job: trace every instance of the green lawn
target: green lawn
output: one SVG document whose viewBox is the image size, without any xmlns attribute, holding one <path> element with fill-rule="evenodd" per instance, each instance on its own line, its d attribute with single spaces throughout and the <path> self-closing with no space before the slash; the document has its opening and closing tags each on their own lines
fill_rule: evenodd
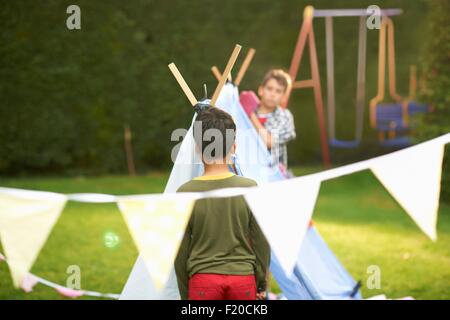
<svg viewBox="0 0 450 320">
<path fill-rule="evenodd" d="M 410 295 L 418 299 L 450 299 L 450 206 L 441 204 L 438 226 L 438 241 L 434 243 L 427 239 L 407 215 L 397 204 L 369 171 L 362 172 L 323 183 L 314 216 L 317 228 L 341 261 L 355 278 L 363 281 L 363 296 L 369 296 L 384 293 L 389 297 L 395 298 Z M 81 269 L 81 285 L 83 289 L 115 293 L 121 291 L 137 256 L 137 252 L 118 210 L 114 204 L 86 204 L 69 202 L 49 238 L 31 272 L 52 281 L 64 284 L 68 275 L 66 271 L 69 265 L 78 265 Z M 164 173 L 152 173 L 141 177 L 112 176 L 89 178 L 59 178 L 1 179 L 0 186 L 16 187 L 65 193 L 84 192 L 94 192 L 118 194 L 129 194 L 161 192 L 165 185 L 168 175 Z M 26 294 L 13 288 L 7 267 L 4 263 L 0 263 L 0 299 L 60 299 L 54 290 L 38 284 L 32 293 Z M 369 290 L 365 285 L 368 276 L 367 269 L 371 264 L 381 267 L 381 290 Z M 108 249 L 103 238 L 108 231 L 119 235 L 119 245 Z M 305 174 L 313 169 L 295 169 L 296 174 Z"/>
</svg>

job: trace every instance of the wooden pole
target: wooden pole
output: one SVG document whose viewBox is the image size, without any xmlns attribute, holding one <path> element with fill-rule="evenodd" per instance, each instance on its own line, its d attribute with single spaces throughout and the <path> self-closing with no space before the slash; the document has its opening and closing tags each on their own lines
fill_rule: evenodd
<svg viewBox="0 0 450 320">
<path fill-rule="evenodd" d="M 415 65 L 411 65 L 410 68 L 410 74 L 409 93 L 409 100 L 414 100 L 416 95 L 417 81 L 417 70 Z"/>
<path fill-rule="evenodd" d="M 320 132 L 321 148 L 322 149 L 323 161 L 325 167 L 329 167 L 331 166 L 327 136 L 327 130 L 325 124 L 325 119 L 322 96 L 321 91 L 321 86 L 316 47 L 314 37 L 314 32 L 311 24 L 309 39 L 309 46 L 311 71 L 312 79 L 314 84 L 314 88 L 313 86 L 315 100 L 316 110 Z"/>
<path fill-rule="evenodd" d="M 222 75 L 220 71 L 217 66 L 213 66 L 212 65 L 211 70 L 213 74 L 216 78 L 219 82 Z M 232 77 L 231 73 L 230 73 L 227 80 L 231 82 L 232 82 Z"/>
<path fill-rule="evenodd" d="M 281 106 L 287 107 L 292 90 L 298 88 L 312 87 L 314 92 L 315 103 L 319 129 L 320 129 L 320 138 L 321 148 L 324 166 L 327 167 L 331 166 L 329 151 L 327 136 L 327 130 L 325 124 L 323 102 L 321 92 L 320 78 L 318 65 L 317 52 L 315 44 L 313 28 L 312 24 L 314 13 L 314 8 L 311 6 L 307 6 L 304 11 L 304 17 L 290 66 L 289 73 L 292 79 L 293 85 L 287 93 L 287 97 Z M 303 54 L 308 39 L 310 58 L 311 79 L 299 81 L 296 81 Z"/>
<path fill-rule="evenodd" d="M 132 138 L 132 136 L 130 128 L 128 124 L 125 124 L 124 129 L 124 143 L 127 162 L 129 176 L 134 176 L 137 174 L 136 173 L 133 154 L 131 142 Z"/>
<path fill-rule="evenodd" d="M 234 82 L 236 86 L 239 86 L 255 54 L 255 49 L 251 48 L 250 48 L 242 64 Z"/>
<path fill-rule="evenodd" d="M 255 54 L 256 50 L 252 48 L 250 48 L 238 73 L 236 79 L 234 83 L 237 86 L 239 86 Z M 213 74 L 219 82 L 222 75 L 220 71 L 217 66 L 213 66 L 212 65 L 211 70 Z M 231 83 L 232 80 L 231 75 L 231 72 L 228 78 L 228 79 Z"/>
<path fill-rule="evenodd" d="M 198 101 L 185 81 L 178 69 L 174 63 L 170 63 L 168 66 L 178 83 L 190 102 L 193 107 L 197 102 Z"/>
<path fill-rule="evenodd" d="M 311 6 L 307 6 L 304 11 L 304 17 L 303 21 L 297 41 L 293 56 L 291 62 L 289 73 L 291 77 L 293 84 L 297 78 L 298 70 L 300 66 L 306 41 L 310 31 L 312 24 L 313 13 L 313 9 Z M 291 93 L 292 87 L 287 94 L 287 98 L 285 100 L 282 105 L 285 109 L 287 107 Z"/>
<path fill-rule="evenodd" d="M 218 66 L 215 66 L 211 67 L 211 70 L 214 76 L 216 77 L 217 81 L 220 81 L 221 75 L 221 74 L 218 68 L 216 67 Z"/>
<path fill-rule="evenodd" d="M 225 83 L 231 71 L 231 70 L 235 63 L 240 51 L 242 47 L 239 45 L 235 45 L 234 49 L 230 57 L 220 80 L 216 88 L 211 100 L 211 105 L 214 106 Z"/>
</svg>

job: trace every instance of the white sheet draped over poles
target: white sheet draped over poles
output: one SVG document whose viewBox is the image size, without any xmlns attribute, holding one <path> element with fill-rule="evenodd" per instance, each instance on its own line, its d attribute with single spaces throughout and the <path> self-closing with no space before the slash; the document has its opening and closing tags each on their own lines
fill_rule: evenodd
<svg viewBox="0 0 450 320">
<path fill-rule="evenodd" d="M 442 136 L 393 153 L 348 165 L 284 181 L 270 183 L 261 187 L 224 189 L 198 193 L 171 194 L 169 202 L 164 205 L 175 208 L 178 203 L 184 203 L 183 210 L 169 210 L 182 219 L 176 227 L 172 226 L 164 237 L 170 234 L 173 239 L 168 255 L 159 255 L 154 251 L 163 266 L 173 262 L 174 253 L 181 240 L 177 235 L 189 216 L 193 201 L 203 198 L 244 195 L 286 272 L 290 273 L 304 235 L 297 232 L 306 229 L 316 201 L 321 182 L 363 170 L 370 169 L 427 236 L 436 241 L 436 228 L 444 145 L 450 142 L 450 133 Z M 14 284 L 18 287 L 22 278 L 27 274 L 60 214 L 67 200 L 98 203 L 107 202 L 117 202 L 141 254 L 144 249 L 146 227 L 140 226 L 136 230 L 132 225 L 132 216 L 145 217 L 150 229 L 155 227 L 150 223 L 152 215 L 145 216 L 145 206 L 158 206 L 158 202 L 166 195 L 118 196 L 99 194 L 86 194 L 64 195 L 55 193 L 7 188 L 0 188 L 0 234 L 6 257 L 9 261 Z M 134 267 L 150 271 L 146 279 L 141 278 L 133 280 L 135 286 L 139 284 L 145 294 L 151 293 L 150 297 L 168 297 L 159 291 L 167 280 L 167 268 L 163 267 L 163 272 L 145 269 L 145 263 L 139 259 Z M 150 210 L 158 219 L 168 221 L 160 215 L 164 210 Z M 142 209 L 127 206 L 134 198 Z M 174 192 L 170 179 L 166 189 L 169 194 Z M 296 232 L 287 232 L 295 227 Z M 176 281 L 167 281 L 173 286 Z"/>
</svg>

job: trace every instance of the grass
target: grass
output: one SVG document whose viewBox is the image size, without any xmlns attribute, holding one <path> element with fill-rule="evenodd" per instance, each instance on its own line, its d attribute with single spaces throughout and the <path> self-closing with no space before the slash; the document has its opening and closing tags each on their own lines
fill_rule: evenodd
<svg viewBox="0 0 450 320">
<path fill-rule="evenodd" d="M 323 182 L 314 216 L 316 226 L 334 252 L 353 277 L 363 281 L 362 293 L 365 297 L 383 293 L 392 298 L 410 295 L 418 299 L 450 299 L 450 205 L 441 204 L 438 225 L 438 241 L 433 243 L 425 236 L 385 190 L 368 170 L 348 176 Z M 33 267 L 32 272 L 49 280 L 62 284 L 66 283 L 68 265 L 78 265 L 81 270 L 81 285 L 83 289 L 103 292 L 120 293 L 137 256 L 137 252 L 118 210 L 114 204 L 86 204 L 69 202 L 56 225 Z M 87 178 L 57 178 L 3 179 L 0 185 L 4 186 L 69 193 L 82 192 L 96 192 L 116 194 L 129 194 L 162 192 L 168 177 L 167 173 L 151 173 L 143 177 L 110 176 Z M 0 263 L 0 299 L 60 299 L 54 290 L 38 284 L 32 293 L 27 294 L 13 288 L 6 264 Z M 381 268 L 381 290 L 369 290 L 366 285 L 368 277 L 367 267 L 375 264 Z M 106 232 L 114 232 L 119 238 L 119 245 L 108 249 L 103 238 Z M 311 168 L 297 168 L 296 175 L 311 172 Z M 277 289 L 275 282 L 272 288 Z"/>
</svg>

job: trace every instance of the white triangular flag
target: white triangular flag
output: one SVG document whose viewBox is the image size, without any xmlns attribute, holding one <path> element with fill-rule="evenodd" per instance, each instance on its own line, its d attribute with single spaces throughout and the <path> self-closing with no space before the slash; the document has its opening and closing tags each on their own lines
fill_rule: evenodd
<svg viewBox="0 0 450 320">
<path fill-rule="evenodd" d="M 21 190 L 21 189 L 0 188 L 0 238 L 11 273 L 14 286 L 18 288 L 21 286 L 23 280 L 30 270 L 40 251 L 44 245 L 54 225 L 58 219 L 62 211 L 67 200 L 65 195 L 47 192 Z"/>
<path fill-rule="evenodd" d="M 245 197 L 250 208 L 255 216 L 271 247 L 275 253 L 283 269 L 288 275 L 292 274 L 301 245 L 309 224 L 313 212 L 320 187 L 320 180 L 307 177 L 302 178 L 296 178 L 279 182 L 270 183 L 253 189 L 246 192 Z"/>
<path fill-rule="evenodd" d="M 124 218 L 141 257 L 145 264 L 154 286 L 159 291 L 163 288 L 167 281 L 172 267 L 196 198 L 194 198 L 186 193 L 171 194 L 140 196 L 118 197 L 118 206 Z"/>
<path fill-rule="evenodd" d="M 399 151 L 378 158 L 370 164 L 370 168 L 383 185 L 398 202 L 422 230 L 425 234 L 433 240 L 437 240 L 436 227 L 439 202 L 440 186 L 444 148 L 443 142 L 438 140 L 424 143 Z"/>
</svg>

